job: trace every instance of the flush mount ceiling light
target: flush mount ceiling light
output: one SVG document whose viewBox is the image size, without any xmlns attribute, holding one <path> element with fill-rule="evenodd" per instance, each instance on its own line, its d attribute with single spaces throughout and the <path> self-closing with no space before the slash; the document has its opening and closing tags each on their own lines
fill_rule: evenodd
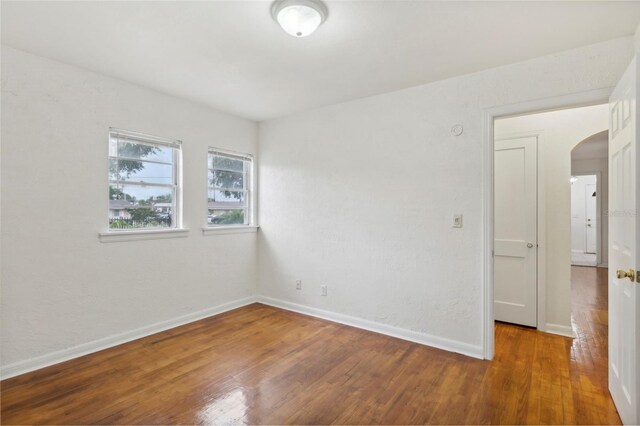
<svg viewBox="0 0 640 426">
<path fill-rule="evenodd" d="M 323 23 L 327 16 L 327 8 L 320 0 L 278 0 L 273 3 L 271 10 L 272 17 L 278 22 L 285 32 L 295 37 L 305 37 L 312 33 Z"/>
</svg>

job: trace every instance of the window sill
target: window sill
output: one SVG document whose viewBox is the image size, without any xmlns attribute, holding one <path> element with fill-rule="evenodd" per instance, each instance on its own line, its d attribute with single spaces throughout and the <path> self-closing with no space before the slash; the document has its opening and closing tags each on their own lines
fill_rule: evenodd
<svg viewBox="0 0 640 426">
<path fill-rule="evenodd" d="M 250 233 L 256 233 L 259 227 L 260 226 L 254 225 L 243 225 L 241 226 L 230 226 L 208 227 L 203 227 L 202 230 L 204 236 L 215 235 L 229 234 Z"/>
<path fill-rule="evenodd" d="M 99 240 L 104 243 L 133 241 L 158 239 L 179 238 L 188 237 L 189 229 L 158 229 L 156 230 L 122 231 L 114 232 L 105 232 L 99 233 Z"/>
</svg>

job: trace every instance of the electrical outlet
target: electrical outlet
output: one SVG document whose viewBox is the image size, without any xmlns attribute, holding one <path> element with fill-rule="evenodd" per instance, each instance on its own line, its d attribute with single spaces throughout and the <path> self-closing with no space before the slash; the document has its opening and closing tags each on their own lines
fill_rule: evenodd
<svg viewBox="0 0 640 426">
<path fill-rule="evenodd" d="M 453 217 L 453 222 L 452 227 L 457 228 L 462 228 L 463 224 L 463 218 L 462 214 L 454 214 Z"/>
<path fill-rule="evenodd" d="M 296 280 L 296 290 L 301 290 L 302 288 L 302 281 L 300 280 Z"/>
<path fill-rule="evenodd" d="M 327 286 L 325 285 L 321 285 L 321 296 L 327 296 Z"/>
</svg>

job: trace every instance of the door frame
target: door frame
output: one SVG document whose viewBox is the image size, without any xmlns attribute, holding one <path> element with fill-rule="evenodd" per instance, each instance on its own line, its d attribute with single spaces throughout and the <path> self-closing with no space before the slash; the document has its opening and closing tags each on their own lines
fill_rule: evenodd
<svg viewBox="0 0 640 426">
<path fill-rule="evenodd" d="M 601 175 L 601 171 L 585 171 L 577 173 L 572 173 L 572 176 L 589 176 L 596 175 L 596 193 L 601 195 L 596 197 L 596 212 L 598 219 L 596 229 L 596 239 L 597 237 L 596 245 L 597 249 L 596 258 L 596 267 L 603 267 L 602 262 L 602 255 L 603 249 L 602 242 L 603 238 L 602 231 L 602 220 L 604 220 L 602 217 L 602 196 Z"/>
<path fill-rule="evenodd" d="M 494 166 L 493 162 L 494 148 L 494 120 L 498 118 L 533 113 L 607 103 L 614 87 L 606 87 L 598 89 L 554 97 L 543 98 L 524 102 L 486 108 L 483 112 L 483 156 L 482 160 L 483 190 L 483 250 L 483 291 L 482 312 L 483 320 L 482 335 L 483 355 L 485 359 L 492 359 L 494 354 L 494 300 L 493 279 L 494 275 L 493 264 L 493 240 L 494 236 L 493 223 L 494 184 L 493 180 Z M 539 251 L 539 260 L 543 252 Z"/>
</svg>

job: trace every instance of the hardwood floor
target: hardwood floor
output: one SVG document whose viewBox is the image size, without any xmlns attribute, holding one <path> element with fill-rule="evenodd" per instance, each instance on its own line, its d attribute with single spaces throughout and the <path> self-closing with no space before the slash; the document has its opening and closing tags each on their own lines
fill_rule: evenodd
<svg viewBox="0 0 640 426">
<path fill-rule="evenodd" d="M 619 418 L 607 390 L 607 270 L 573 266 L 572 282 L 574 325 L 579 336 L 574 340 L 512 325 L 496 324 L 496 358 L 490 363 L 326 321 L 256 304 L 193 323 L 113 348 L 1 382 L 2 424 L 191 424 L 195 423 L 308 424 L 402 424 L 435 423 L 439 424 L 542 423 L 620 424 Z"/>
</svg>

